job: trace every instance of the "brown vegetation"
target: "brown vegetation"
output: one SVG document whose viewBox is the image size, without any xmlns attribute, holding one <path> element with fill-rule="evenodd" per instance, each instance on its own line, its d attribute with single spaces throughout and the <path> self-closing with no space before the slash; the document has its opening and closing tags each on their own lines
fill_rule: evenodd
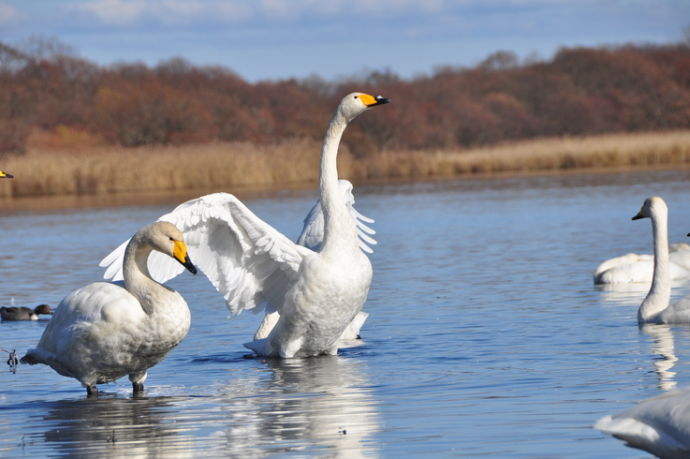
<svg viewBox="0 0 690 459">
<path fill-rule="evenodd" d="M 17 178 L 0 182 L 0 197 L 55 196 L 60 195 L 101 196 L 117 193 L 143 194 L 161 192 L 175 194 L 185 191 L 226 191 L 236 193 L 241 190 L 315 186 L 318 179 L 319 141 L 302 140 L 258 147 L 249 143 L 222 143 L 188 146 L 124 148 L 102 148 L 88 153 L 31 151 L 24 155 L 5 158 L 3 168 L 13 173 Z M 588 137 L 565 137 L 516 142 L 459 151 L 455 150 L 380 152 L 363 159 L 356 158 L 345 146 L 338 158 L 340 175 L 357 183 L 395 179 L 424 179 L 447 178 L 471 174 L 514 173 L 540 171 L 559 171 L 591 168 L 667 166 L 690 165 L 690 130 L 661 133 L 613 134 Z"/>
<path fill-rule="evenodd" d="M 618 46 L 614 47 L 561 49 L 550 61 L 521 63 L 509 52 L 496 52 L 475 68 L 442 67 L 430 75 L 405 80 L 390 72 L 375 72 L 339 82 L 327 82 L 317 78 L 249 83 L 223 67 L 198 67 L 176 57 L 152 68 L 140 63 L 122 63 L 105 67 L 80 59 L 58 43 L 36 40 L 27 52 L 0 43 L 0 152 L 22 152 L 32 147 L 51 148 L 38 142 L 43 137 L 70 146 L 80 137 L 87 143 L 134 148 L 155 145 L 177 145 L 225 142 L 249 142 L 266 145 L 297 138 L 319 141 L 335 104 L 342 95 L 354 89 L 380 93 L 392 98 L 395 102 L 364 122 L 353 123 L 345 140 L 353 154 L 359 158 L 387 151 L 461 149 L 529 138 L 584 135 L 618 132 L 690 129 L 690 44 Z"/>
<path fill-rule="evenodd" d="M 475 68 L 442 67 L 429 75 L 406 80 L 390 72 L 375 72 L 345 81 L 329 82 L 317 78 L 249 83 L 223 67 L 196 67 L 177 57 L 152 68 L 139 63 L 124 63 L 103 67 L 79 58 L 58 43 L 37 40 L 28 52 L 0 43 L 0 161 L 17 179 L 0 183 L 0 197 L 69 195 L 102 196 L 106 194 L 279 187 L 312 185 L 317 181 L 319 145 L 332 110 L 342 95 L 356 89 L 389 96 L 395 103 L 355 121 L 346 134 L 339 162 L 340 174 L 357 182 L 395 178 L 409 179 L 448 177 L 464 174 L 683 164 L 690 162 L 690 44 L 654 45 L 562 49 L 550 61 L 521 63 L 509 52 L 495 53 Z"/>
</svg>

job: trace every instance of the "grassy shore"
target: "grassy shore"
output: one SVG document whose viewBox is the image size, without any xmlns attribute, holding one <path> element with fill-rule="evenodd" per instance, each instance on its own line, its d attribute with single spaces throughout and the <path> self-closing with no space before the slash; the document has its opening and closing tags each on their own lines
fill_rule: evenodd
<svg viewBox="0 0 690 459">
<path fill-rule="evenodd" d="M 191 146 L 126 149 L 100 147 L 77 151 L 35 149 L 24 155 L 4 158 L 0 167 L 14 174 L 16 179 L 0 181 L 0 198 L 5 201 L 32 196 L 101 196 L 117 194 L 145 194 L 201 190 L 274 189 L 315 185 L 318 179 L 319 142 L 304 140 L 293 140 L 276 145 L 260 146 L 243 143 L 210 144 Z M 343 147 L 339 156 L 339 175 L 360 184 L 388 179 L 421 180 L 479 174 L 517 173 L 614 168 L 674 167 L 690 164 L 690 131 L 614 134 L 590 137 L 542 139 L 460 151 L 388 151 L 362 159 L 356 159 Z"/>
</svg>

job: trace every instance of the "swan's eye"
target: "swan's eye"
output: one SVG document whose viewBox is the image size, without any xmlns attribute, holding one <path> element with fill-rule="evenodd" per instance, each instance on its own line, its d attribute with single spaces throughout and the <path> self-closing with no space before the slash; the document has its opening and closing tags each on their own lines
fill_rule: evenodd
<svg viewBox="0 0 690 459">
<path fill-rule="evenodd" d="M 359 96 L 356 95 L 355 94 L 354 99 L 358 99 Z"/>
<path fill-rule="evenodd" d="M 174 241 L 174 239 L 171 235 L 169 238 L 170 241 Z"/>
</svg>

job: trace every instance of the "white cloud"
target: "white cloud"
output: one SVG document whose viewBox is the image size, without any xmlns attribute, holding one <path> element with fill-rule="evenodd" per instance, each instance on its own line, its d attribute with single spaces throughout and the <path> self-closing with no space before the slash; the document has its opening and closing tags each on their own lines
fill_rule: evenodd
<svg viewBox="0 0 690 459">
<path fill-rule="evenodd" d="M 92 0 L 79 5 L 74 5 L 72 9 L 85 13 L 96 18 L 102 22 L 107 24 L 118 25 L 127 25 L 132 23 L 141 18 L 146 9 L 146 2 L 133 0 Z"/>
<path fill-rule="evenodd" d="M 0 2 L 0 24 L 8 24 L 18 18 L 19 14 L 18 10 L 14 7 L 8 4 Z"/>
</svg>

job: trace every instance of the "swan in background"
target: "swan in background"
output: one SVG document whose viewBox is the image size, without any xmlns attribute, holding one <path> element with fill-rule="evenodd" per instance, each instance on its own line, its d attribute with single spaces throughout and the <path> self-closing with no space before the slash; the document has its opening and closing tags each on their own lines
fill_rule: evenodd
<svg viewBox="0 0 690 459">
<path fill-rule="evenodd" d="M 593 276 L 595 284 L 607 284 L 651 282 L 653 273 L 653 255 L 629 253 L 625 255 L 606 260 L 597 267 Z M 684 279 L 690 277 L 690 245 L 686 243 L 669 244 L 669 262 L 670 276 L 672 280 Z"/>
<path fill-rule="evenodd" d="M 190 326 L 190 312 L 185 301 L 177 292 L 150 279 L 146 265 L 149 254 L 155 250 L 172 257 L 193 273 L 197 272 L 188 256 L 182 233 L 173 225 L 167 222 L 156 222 L 141 229 L 131 238 L 124 256 L 124 283 L 97 282 L 75 290 L 62 300 L 48 324 L 36 348 L 30 349 L 20 361 L 30 364 L 42 363 L 48 365 L 61 375 L 76 378 L 86 387 L 88 396 L 97 394 L 97 384 L 111 382 L 128 374 L 135 394 L 141 393 L 148 369 L 160 361 L 186 336 Z"/>
<path fill-rule="evenodd" d="M 642 303 L 638 311 L 638 323 L 664 323 L 668 324 L 679 323 L 690 323 L 690 296 L 670 304 L 671 284 L 667 226 L 668 208 L 663 199 L 655 196 L 646 199 L 640 211 L 632 219 L 650 218 L 652 221 L 654 248 L 653 275 L 651 288 Z"/>
<path fill-rule="evenodd" d="M 13 175 L 6 172 L 2 170 L 0 170 L 0 178 L 14 178 L 14 176 Z"/>
<path fill-rule="evenodd" d="M 337 353 L 339 338 L 358 315 L 367 297 L 372 277 L 371 263 L 361 248 L 362 232 L 339 187 L 336 159 L 340 140 L 349 122 L 368 109 L 390 102 L 386 98 L 353 92 L 342 99 L 327 129 L 321 153 L 320 182 L 320 204 L 323 214 L 323 231 L 322 242 L 316 251 L 293 242 L 260 219 L 234 196 L 226 193 L 211 194 L 184 203 L 159 219 L 173 223 L 185 233 L 190 250 L 199 267 L 218 291 L 222 293 L 231 312 L 237 314 L 244 310 L 265 310 L 267 315 L 252 341 L 244 345 L 259 355 L 287 358 Z M 150 269 L 164 276 L 175 276 L 169 264 L 162 265 L 159 258 L 149 260 Z M 111 266 L 105 274 L 116 272 L 121 264 L 116 250 L 101 261 L 101 266 Z"/>
<path fill-rule="evenodd" d="M 594 428 L 624 441 L 630 446 L 644 450 L 662 458 L 686 458 L 690 456 L 690 391 L 686 389 L 672 391 L 644 401 L 620 414 L 606 416 L 600 419 L 594 424 Z"/>
<path fill-rule="evenodd" d="M 48 304 L 41 304 L 32 309 L 27 307 L 0 307 L 0 317 L 2 321 L 13 321 L 34 320 L 38 320 L 40 315 L 51 315 L 54 313 Z"/>
</svg>

